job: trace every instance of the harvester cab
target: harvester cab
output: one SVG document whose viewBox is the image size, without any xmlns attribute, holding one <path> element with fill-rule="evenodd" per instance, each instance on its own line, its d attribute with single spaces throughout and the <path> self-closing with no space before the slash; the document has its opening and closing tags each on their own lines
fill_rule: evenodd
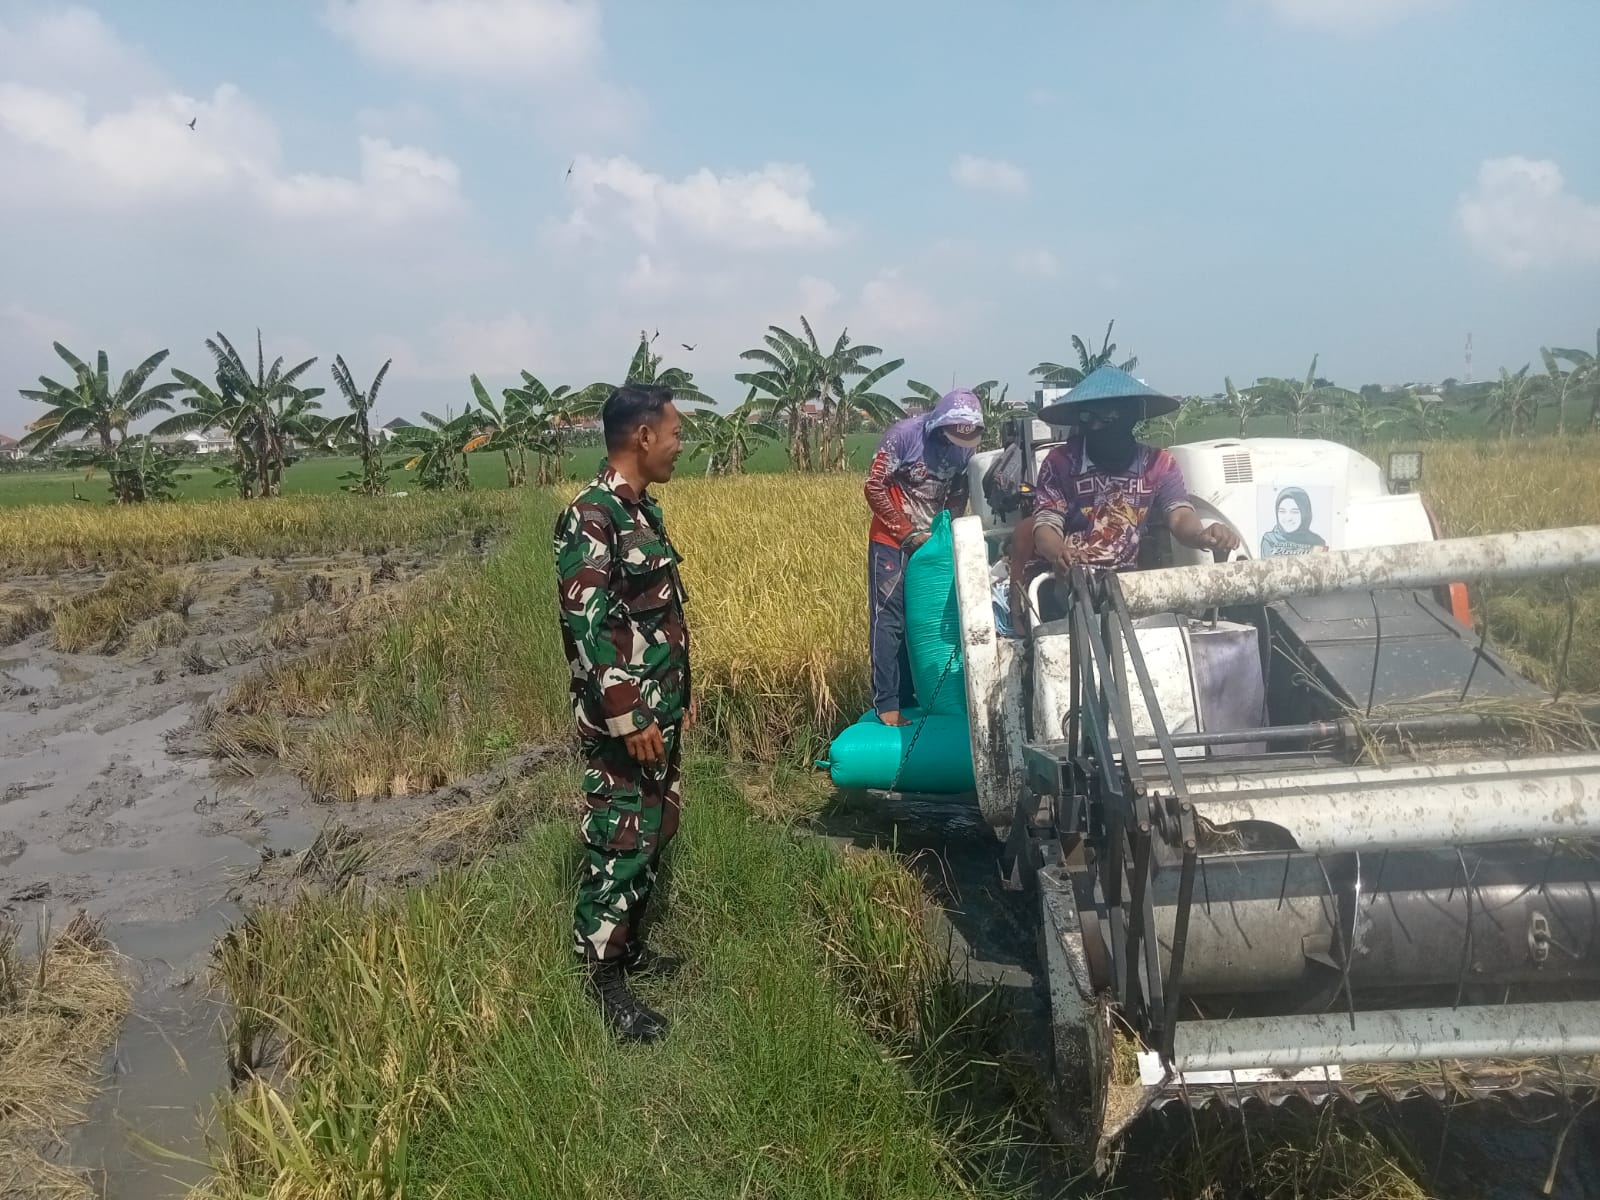
<svg viewBox="0 0 1600 1200">
<path fill-rule="evenodd" d="M 1472 629 L 1465 584 L 1600 566 L 1600 527 L 1444 540 L 1413 483 L 1417 460 L 1399 460 L 1392 488 L 1377 464 L 1341 444 L 1307 439 L 1227 439 L 1172 447 L 1201 520 L 1227 522 L 1242 540 L 1236 561 L 1223 563 L 1154 535 L 1142 570 L 1036 582 L 1008 622 L 993 597 L 1022 514 L 996 515 L 979 497 L 992 454 L 973 463 L 974 513 L 953 523 L 957 602 L 977 798 L 1014 884 L 1033 893 L 1050 993 L 1056 1087 L 1085 1145 L 1103 1162 L 1121 1130 L 1146 1107 L 1436 1091 L 1551 1093 L 1600 1081 L 1600 752 L 1587 712 L 1528 679 Z M 1036 464 L 1056 432 L 1035 422 L 1027 431 L 1027 460 Z"/>
</svg>

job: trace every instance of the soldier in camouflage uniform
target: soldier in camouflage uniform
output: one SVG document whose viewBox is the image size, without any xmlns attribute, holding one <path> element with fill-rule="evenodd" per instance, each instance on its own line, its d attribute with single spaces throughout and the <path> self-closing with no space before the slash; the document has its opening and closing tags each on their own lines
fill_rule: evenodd
<svg viewBox="0 0 1600 1200">
<path fill-rule="evenodd" d="M 630 385 L 616 390 L 603 407 L 608 463 L 558 518 L 554 540 L 563 641 L 570 668 L 573 709 L 585 762 L 584 864 L 574 916 L 575 951 L 588 966 L 589 981 L 608 1023 L 625 1040 L 652 1041 L 667 1033 L 667 1019 L 639 1002 L 627 988 L 628 975 L 670 974 L 677 963 L 646 948 L 639 932 L 663 852 L 678 827 L 680 807 L 679 740 L 690 706 L 688 639 L 678 553 L 667 536 L 660 508 L 647 488 L 670 479 L 679 452 L 681 420 L 665 387 Z"/>
</svg>

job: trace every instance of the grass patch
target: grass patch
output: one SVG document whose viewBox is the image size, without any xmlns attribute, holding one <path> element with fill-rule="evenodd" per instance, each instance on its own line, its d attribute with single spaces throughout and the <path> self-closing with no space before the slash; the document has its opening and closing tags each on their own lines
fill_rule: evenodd
<svg viewBox="0 0 1600 1200">
<path fill-rule="evenodd" d="M 180 638 L 184 617 L 194 598 L 194 581 L 175 573 L 141 565 L 114 572 L 102 585 L 92 591 L 59 604 L 51 613 L 52 639 L 56 648 L 69 654 L 93 650 L 109 654 L 126 646 L 140 624 L 160 617 L 177 618 Z M 170 626 L 163 620 L 161 627 L 144 632 L 139 640 L 152 646 L 165 643 L 154 640 L 171 634 Z"/>
<path fill-rule="evenodd" d="M 87 567 L 109 568 L 138 563 L 167 565 L 237 555 L 276 556 L 351 551 L 378 554 L 400 546 L 426 545 L 465 531 L 480 535 L 503 527 L 524 502 L 523 491 L 497 491 L 376 498 L 341 495 L 284 497 L 268 501 L 217 500 L 129 506 L 43 505 L 17 509 L 0 522 L 0 571 L 38 572 Z"/>
<path fill-rule="evenodd" d="M 581 988 L 566 932 L 577 862 L 570 820 L 537 823 L 520 848 L 487 867 L 448 874 L 426 889 L 369 903 L 352 890 L 262 914 L 225 941 L 218 965 L 241 1014 L 233 1041 L 242 1087 L 219 1121 L 217 1195 L 688 1196 L 898 1196 L 1003 1195 L 1002 1181 L 973 1171 L 973 1156 L 993 1138 L 968 1122 L 940 1115 L 940 1100 L 865 1032 L 854 1014 L 873 1000 L 841 963 L 872 959 L 885 930 L 854 918 L 881 892 L 888 861 L 839 859 L 821 843 L 756 818 L 723 766 L 704 758 L 689 763 L 684 828 L 673 852 L 658 941 L 691 954 L 685 974 L 648 992 L 676 1021 L 672 1038 L 645 1053 L 613 1042 Z M 905 926 L 893 939 L 914 938 L 921 920 L 909 906 L 887 918 Z M 926 948 L 906 960 L 935 961 Z"/>
<path fill-rule="evenodd" d="M 504 544 L 481 566 L 450 571 L 430 587 L 427 599 L 386 620 L 380 597 L 357 598 L 348 611 L 374 605 L 347 644 L 239 684 L 225 706 L 232 713 L 328 717 L 292 749 L 290 763 L 316 796 L 335 799 L 415 793 L 481 769 L 510 746 L 568 739 L 571 726 L 566 665 L 559 642 L 551 534 L 566 493 L 534 490 Z M 753 476 L 728 480 L 685 479 L 664 489 L 669 525 L 683 552 L 703 744 L 742 758 L 803 761 L 867 701 L 865 583 L 860 535 L 866 512 L 858 478 Z M 267 632 L 276 645 L 294 646 L 318 614 L 280 618 Z"/>
<path fill-rule="evenodd" d="M 38 930 L 36 954 L 30 959 L 21 954 L 19 928 L 10 918 L 0 915 L 0 1195 L 51 1197 L 73 1200 L 94 1195 L 83 1178 L 62 1168 L 41 1153 L 55 1143 L 62 1129 L 79 1119 L 95 1091 L 91 1073 L 127 1009 L 129 993 L 113 952 L 92 921 L 80 914 L 52 936 L 43 923 Z"/>
<path fill-rule="evenodd" d="M 49 626 L 51 618 L 50 609 L 30 600 L 17 604 L 0 604 L 0 648 L 20 641 Z"/>
</svg>

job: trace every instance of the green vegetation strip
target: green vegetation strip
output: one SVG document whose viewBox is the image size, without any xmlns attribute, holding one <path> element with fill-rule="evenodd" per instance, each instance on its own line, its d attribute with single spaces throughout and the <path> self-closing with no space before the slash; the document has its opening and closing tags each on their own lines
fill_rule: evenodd
<svg viewBox="0 0 1600 1200">
<path fill-rule="evenodd" d="M 244 1057 L 262 1059 L 260 1032 L 269 1029 L 281 1066 L 249 1081 L 224 1114 L 219 1196 L 449 1195 L 453 1197 L 943 1197 L 1005 1194 L 971 1164 L 999 1139 L 964 1122 L 947 1093 L 909 1065 L 926 1058 L 932 1030 L 902 1029 L 894 1042 L 871 1039 L 858 1017 L 860 1005 L 892 1013 L 896 989 L 939 987 L 920 912 L 880 903 L 904 869 L 884 854 L 838 855 L 818 840 L 757 818 L 721 762 L 703 758 L 689 763 L 684 826 L 664 882 L 657 943 L 686 955 L 688 966 L 675 980 L 641 986 L 676 1022 L 671 1038 L 648 1051 L 621 1047 L 609 1037 L 581 988 L 566 929 L 578 851 L 566 819 L 535 825 L 520 846 L 489 866 L 448 875 L 425 890 L 369 904 L 349 893 L 266 913 L 231 938 L 221 960 L 223 977 L 242 1009 Z M 861 961 L 897 962 L 899 969 L 862 976 Z"/>
</svg>

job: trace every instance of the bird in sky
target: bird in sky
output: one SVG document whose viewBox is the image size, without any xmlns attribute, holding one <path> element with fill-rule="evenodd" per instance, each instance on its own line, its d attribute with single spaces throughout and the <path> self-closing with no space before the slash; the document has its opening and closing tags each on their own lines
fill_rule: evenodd
<svg viewBox="0 0 1600 1200">
<path fill-rule="evenodd" d="M 697 344 L 680 343 L 685 350 L 691 352 L 695 350 Z"/>
<path fill-rule="evenodd" d="M 195 130 L 197 121 L 197 116 L 196 118 L 192 118 L 188 125 L 191 131 Z"/>
<path fill-rule="evenodd" d="M 565 178 L 571 178 L 575 164 L 575 159 L 569 165 L 566 172 Z"/>
</svg>

